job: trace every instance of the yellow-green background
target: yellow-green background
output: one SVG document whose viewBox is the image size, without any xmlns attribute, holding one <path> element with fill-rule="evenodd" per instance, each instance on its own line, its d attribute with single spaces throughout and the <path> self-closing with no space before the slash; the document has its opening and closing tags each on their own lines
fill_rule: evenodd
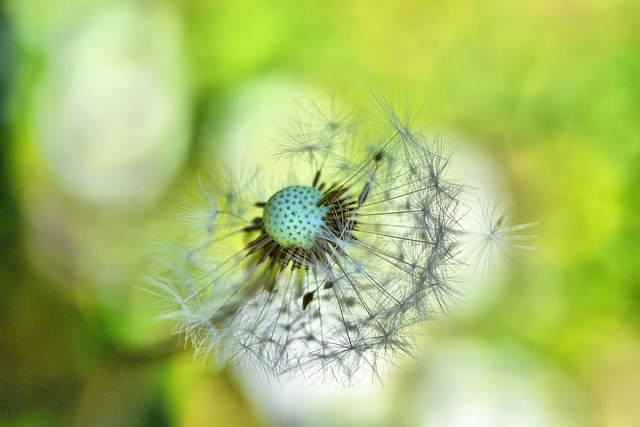
<svg viewBox="0 0 640 427">
<path fill-rule="evenodd" d="M 536 249 L 510 268 L 503 291 L 490 308 L 472 316 L 459 316 L 424 327 L 430 340 L 469 340 L 489 349 L 513 348 L 567 380 L 579 404 L 560 417 L 557 426 L 578 419 L 574 425 L 633 426 L 640 422 L 640 193 L 640 2 L 616 0 L 524 1 L 254 1 L 178 0 L 170 1 L 9 0 L 2 5 L 0 68 L 2 106 L 0 200 L 0 425 L 261 425 L 265 420 L 254 409 L 253 397 L 227 373 L 216 374 L 191 359 L 190 352 L 175 352 L 175 340 L 167 341 L 167 325 L 156 323 L 154 301 L 141 291 L 148 236 L 163 236 L 170 205 L 180 197 L 183 179 L 205 162 L 210 145 L 221 144 L 228 116 L 243 120 L 242 111 L 231 111 L 235 94 L 276 81 L 364 98 L 368 89 L 406 94 L 411 101 L 423 105 L 420 115 L 434 130 L 445 129 L 464 136 L 490 155 L 507 180 L 519 221 L 539 221 Z M 152 15 L 161 9 L 162 22 L 170 26 L 169 40 L 186 98 L 189 156 L 165 191 L 149 204 L 129 210 L 94 204 L 68 193 L 56 180 L 38 143 L 37 113 L 43 80 L 49 70 L 56 40 L 88 17 L 131 5 Z M 378 397 L 392 408 L 378 426 L 394 420 L 411 425 L 405 416 L 411 378 L 395 372 Z M 348 409 L 326 415 L 327 425 L 358 416 L 347 414 Z M 423 345 L 428 360 L 429 339 Z"/>
</svg>

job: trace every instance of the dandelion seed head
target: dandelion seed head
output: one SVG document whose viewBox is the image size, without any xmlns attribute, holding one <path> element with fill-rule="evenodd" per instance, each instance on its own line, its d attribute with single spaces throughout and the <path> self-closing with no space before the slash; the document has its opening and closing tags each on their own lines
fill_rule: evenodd
<svg viewBox="0 0 640 427">
<path fill-rule="evenodd" d="M 460 267 L 475 261 L 465 258 L 471 252 L 461 250 L 468 235 L 461 225 L 466 214 L 462 196 L 471 189 L 448 177 L 449 152 L 439 138 L 429 138 L 389 102 L 378 102 L 380 113 L 373 117 L 375 123 L 385 119 L 387 127 L 349 119 L 360 114 L 340 113 L 341 126 L 318 127 L 312 123 L 334 123 L 319 113 L 314 120 L 294 119 L 293 130 L 285 131 L 286 141 L 276 159 L 293 163 L 278 182 L 267 181 L 261 171 L 244 171 L 221 167 L 215 170 L 216 179 L 200 180 L 199 194 L 202 201 L 192 204 L 193 211 L 185 215 L 187 234 L 200 227 L 199 238 L 187 237 L 185 245 L 176 245 L 161 261 L 168 265 L 153 281 L 158 292 L 167 296 L 162 306 L 175 306 L 167 316 L 178 321 L 177 329 L 191 343 L 199 356 L 212 359 L 215 367 L 231 365 L 240 370 L 257 369 L 279 379 L 295 375 L 306 377 L 331 377 L 347 382 L 368 372 L 375 378 L 381 370 L 381 366 L 411 352 L 413 339 L 409 327 L 447 312 L 447 304 L 461 282 Z M 520 228 L 511 228 L 507 237 L 502 221 L 493 221 L 492 233 L 479 241 L 478 252 L 499 242 L 498 256 L 507 254 L 509 247 L 519 242 L 516 235 Z M 258 198 L 248 190 L 257 182 L 262 189 Z M 309 174 L 304 179 L 291 171 L 303 169 Z"/>
</svg>

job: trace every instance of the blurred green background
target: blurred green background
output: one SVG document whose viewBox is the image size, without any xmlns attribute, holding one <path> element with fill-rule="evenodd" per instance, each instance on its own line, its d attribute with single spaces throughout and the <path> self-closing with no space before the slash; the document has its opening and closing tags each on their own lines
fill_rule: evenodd
<svg viewBox="0 0 640 427">
<path fill-rule="evenodd" d="M 640 421 L 640 93 L 640 1 L 621 1 L 372 1 L 63 0 L 6 0 L 0 8 L 0 244 L 0 424 L 16 426 L 63 425 L 93 426 L 328 425 L 637 426 Z M 449 316 L 422 328 L 417 359 L 390 373 L 382 388 L 375 384 L 350 390 L 293 387 L 209 371 L 169 335 L 171 325 L 156 321 L 157 302 L 143 290 L 149 240 L 171 233 L 169 216 L 189 179 L 213 157 L 234 151 L 234 141 L 258 137 L 269 143 L 292 98 L 320 93 L 366 98 L 369 89 L 404 93 L 421 108 L 420 120 L 489 157 L 515 201 L 516 222 L 539 221 L 536 251 L 523 257 L 496 280 L 483 283 L 486 293 L 474 302 L 462 302 Z"/>
</svg>

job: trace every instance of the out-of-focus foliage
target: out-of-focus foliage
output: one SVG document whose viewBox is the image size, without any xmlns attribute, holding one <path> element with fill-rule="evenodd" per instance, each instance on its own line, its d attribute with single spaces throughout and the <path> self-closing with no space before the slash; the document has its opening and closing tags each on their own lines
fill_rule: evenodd
<svg viewBox="0 0 640 427">
<path fill-rule="evenodd" d="M 640 417 L 636 396 L 640 391 L 640 131 L 640 3 L 627 0 L 566 2 L 450 1 L 210 1 L 7 0 L 0 11 L 0 249 L 0 423 L 11 425 L 305 425 L 468 425 L 469 418 L 485 425 L 513 425 L 514 416 L 524 425 L 634 425 Z M 393 372 L 383 388 L 350 391 L 271 386 L 268 392 L 256 379 L 237 380 L 194 363 L 161 321 L 154 299 L 143 290 L 148 241 L 173 233 L 168 213 L 186 191 L 188 179 L 217 157 L 232 158 L 241 143 L 258 140 L 267 145 L 277 134 L 277 122 L 294 110 L 290 98 L 332 93 L 366 97 L 369 90 L 405 92 L 411 101 L 422 105 L 419 118 L 448 140 L 464 144 L 488 158 L 514 199 L 516 222 L 539 221 L 536 252 L 520 258 L 495 280 L 483 280 L 479 300 L 466 301 L 464 285 L 450 317 L 424 326 L 419 369 L 411 364 Z"/>
</svg>

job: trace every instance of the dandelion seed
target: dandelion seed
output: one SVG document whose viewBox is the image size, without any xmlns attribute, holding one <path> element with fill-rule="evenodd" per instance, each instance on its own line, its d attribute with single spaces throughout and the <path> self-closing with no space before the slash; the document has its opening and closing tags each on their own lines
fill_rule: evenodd
<svg viewBox="0 0 640 427">
<path fill-rule="evenodd" d="M 469 242 L 467 246 L 467 256 L 475 261 L 474 268 L 479 269 L 481 274 L 485 275 L 493 270 L 496 262 L 503 260 L 509 262 L 514 262 L 514 252 L 530 251 L 534 248 L 532 243 L 535 236 L 535 230 L 538 224 L 534 222 L 525 224 L 511 225 L 510 206 L 504 201 L 495 201 L 489 205 L 479 202 L 480 211 L 473 213 L 472 217 L 473 226 L 468 228 Z"/>
<path fill-rule="evenodd" d="M 304 163 L 309 177 L 266 188 L 264 194 L 249 196 L 244 178 L 265 182 L 257 175 L 236 176 L 231 170 L 221 169 L 217 180 L 202 181 L 200 210 L 184 216 L 202 231 L 182 249 L 174 249 L 168 268 L 154 279 L 157 288 L 176 308 L 167 316 L 178 321 L 178 329 L 195 348 L 196 354 L 212 360 L 218 366 L 230 364 L 238 368 L 256 367 L 277 378 L 293 374 L 332 376 L 348 381 L 363 367 L 376 374 L 381 363 L 410 353 L 412 340 L 409 328 L 447 310 L 447 301 L 459 279 L 456 269 L 470 260 L 460 258 L 466 234 L 459 224 L 466 213 L 460 195 L 469 189 L 446 178 L 449 157 L 442 144 L 413 129 L 409 119 L 403 119 L 387 101 L 379 101 L 380 112 L 368 121 L 351 121 L 355 114 L 339 114 L 331 126 L 310 127 L 309 131 L 290 133 L 278 156 Z M 501 253 L 517 242 L 518 227 L 501 232 L 497 222 L 492 237 L 487 234 L 486 246 L 498 247 Z M 296 129 L 304 129 L 305 120 L 296 120 Z"/>
</svg>

